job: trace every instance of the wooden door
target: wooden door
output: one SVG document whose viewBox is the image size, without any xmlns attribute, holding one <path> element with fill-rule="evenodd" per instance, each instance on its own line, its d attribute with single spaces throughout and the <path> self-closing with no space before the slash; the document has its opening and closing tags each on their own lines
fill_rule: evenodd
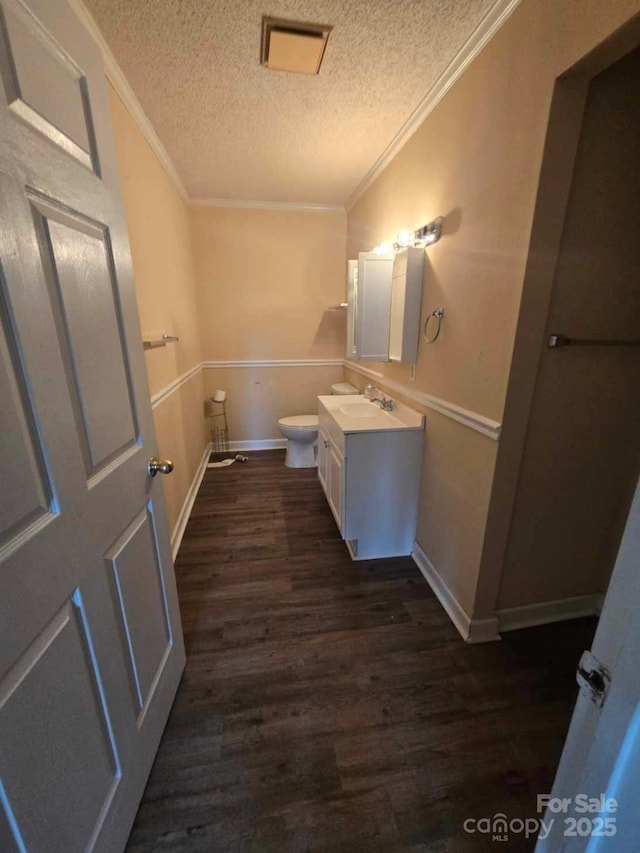
<svg viewBox="0 0 640 853">
<path fill-rule="evenodd" d="M 156 448 L 101 55 L 64 0 L 0 0 L 0 213 L 0 392 L 2 399 L 0 449 L 0 851 L 118 851 L 124 847 L 184 665 L 184 653 L 161 483 L 147 476 L 146 463 Z"/>
</svg>

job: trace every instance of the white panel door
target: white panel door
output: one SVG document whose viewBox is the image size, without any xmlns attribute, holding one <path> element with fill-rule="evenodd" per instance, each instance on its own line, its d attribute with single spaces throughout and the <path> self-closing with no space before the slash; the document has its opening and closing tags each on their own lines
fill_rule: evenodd
<svg viewBox="0 0 640 853">
<path fill-rule="evenodd" d="M 640 482 L 638 484 L 592 648 L 592 654 L 604 669 L 602 680 L 608 686 L 603 705 L 593 701 L 591 687 L 582 685 L 552 792 L 553 799 L 545 815 L 546 828 L 541 832 L 536 849 L 537 853 L 634 853 L 640 848 L 638 836 L 638 815 L 640 811 L 640 680 L 638 676 L 638 661 L 640 654 Z M 585 663 L 584 671 L 593 671 L 593 663 Z"/>
<path fill-rule="evenodd" d="M 156 449 L 101 55 L 64 0 L 0 1 L 0 398 L 0 850 L 50 853 L 94 850 L 114 853 L 124 847 L 184 665 L 184 651 L 161 484 L 147 475 L 146 462 Z"/>
</svg>

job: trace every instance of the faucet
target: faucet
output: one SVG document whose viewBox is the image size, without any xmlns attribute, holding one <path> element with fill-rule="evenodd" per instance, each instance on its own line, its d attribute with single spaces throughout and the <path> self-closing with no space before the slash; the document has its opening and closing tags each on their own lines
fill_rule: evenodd
<svg viewBox="0 0 640 853">
<path fill-rule="evenodd" d="M 380 402 L 381 408 L 385 411 L 392 411 L 394 406 L 394 402 L 391 398 L 387 398 L 382 394 L 378 388 L 374 386 L 373 390 L 374 392 L 374 396 L 369 397 L 371 402 Z M 381 394 L 381 396 L 375 396 L 375 391 Z"/>
</svg>

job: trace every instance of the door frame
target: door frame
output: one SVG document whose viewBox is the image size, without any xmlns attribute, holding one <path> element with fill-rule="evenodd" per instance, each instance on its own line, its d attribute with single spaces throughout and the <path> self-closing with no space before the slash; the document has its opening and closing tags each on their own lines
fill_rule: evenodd
<svg viewBox="0 0 640 853">
<path fill-rule="evenodd" d="M 476 614 L 479 618 L 495 616 L 529 421 L 531 413 L 553 289 L 589 87 L 593 78 L 640 45 L 640 13 L 559 76 L 554 85 L 537 194 L 506 397 L 501 440 L 499 444 L 476 593 Z"/>
</svg>

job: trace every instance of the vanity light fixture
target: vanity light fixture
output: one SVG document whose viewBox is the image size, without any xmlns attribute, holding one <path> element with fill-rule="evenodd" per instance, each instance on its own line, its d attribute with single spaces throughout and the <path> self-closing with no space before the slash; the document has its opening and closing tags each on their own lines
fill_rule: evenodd
<svg viewBox="0 0 640 853">
<path fill-rule="evenodd" d="M 383 242 L 371 250 L 376 254 L 388 254 L 395 251 L 396 252 L 412 247 L 425 248 L 434 244 L 441 238 L 444 218 L 441 216 L 413 231 L 404 229 L 399 231 L 394 243 Z"/>
<path fill-rule="evenodd" d="M 398 232 L 396 239 L 395 247 L 396 246 L 401 249 L 411 247 L 415 245 L 415 232 L 407 230 L 402 230 Z"/>
<path fill-rule="evenodd" d="M 444 218 L 440 216 L 418 229 L 414 232 L 415 240 L 414 245 L 427 247 L 437 242 L 441 238 Z"/>
</svg>

